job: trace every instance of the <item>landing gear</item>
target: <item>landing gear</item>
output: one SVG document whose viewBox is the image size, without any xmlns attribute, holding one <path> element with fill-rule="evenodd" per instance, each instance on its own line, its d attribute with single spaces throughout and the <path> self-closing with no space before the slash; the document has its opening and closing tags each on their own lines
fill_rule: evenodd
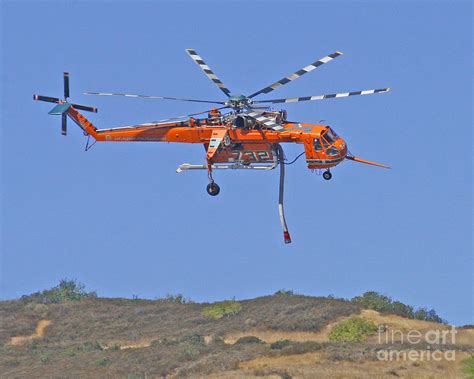
<svg viewBox="0 0 474 379">
<path fill-rule="evenodd" d="M 217 196 L 220 192 L 220 187 L 215 183 L 213 178 L 212 175 L 212 165 L 209 161 L 208 163 L 208 175 L 209 183 L 206 188 L 207 192 L 210 196 Z"/>
<path fill-rule="evenodd" d="M 208 194 L 212 196 L 217 196 L 220 192 L 220 188 L 215 182 L 211 182 L 207 185 L 206 189 Z"/>
<path fill-rule="evenodd" d="M 329 169 L 325 171 L 324 170 L 323 177 L 326 180 L 330 180 L 332 177 L 332 175 L 330 171 L 329 170 Z"/>
</svg>

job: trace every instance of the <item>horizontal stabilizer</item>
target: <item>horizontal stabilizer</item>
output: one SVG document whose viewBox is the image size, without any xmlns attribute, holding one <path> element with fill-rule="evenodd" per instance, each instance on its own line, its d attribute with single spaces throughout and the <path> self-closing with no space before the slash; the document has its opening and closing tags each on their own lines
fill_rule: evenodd
<svg viewBox="0 0 474 379">
<path fill-rule="evenodd" d="M 63 104 L 58 104 L 47 114 L 54 115 L 61 115 L 65 113 L 71 106 L 71 104 L 69 103 L 61 103 Z"/>
</svg>

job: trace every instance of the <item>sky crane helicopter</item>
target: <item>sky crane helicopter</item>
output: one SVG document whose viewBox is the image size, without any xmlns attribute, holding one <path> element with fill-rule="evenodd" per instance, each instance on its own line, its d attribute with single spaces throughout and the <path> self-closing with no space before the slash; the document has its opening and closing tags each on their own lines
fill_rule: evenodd
<svg viewBox="0 0 474 379">
<path fill-rule="evenodd" d="M 72 119 L 83 131 L 88 138 L 86 151 L 91 147 L 88 139 L 92 136 L 96 142 L 127 142 L 138 141 L 196 143 L 203 144 L 206 152 L 206 164 L 194 164 L 182 163 L 175 172 L 190 170 L 207 170 L 209 182 L 206 188 L 209 195 L 214 196 L 219 194 L 220 188 L 214 180 L 213 171 L 218 169 L 271 170 L 280 165 L 279 200 L 279 212 L 285 243 L 291 243 L 291 239 L 286 223 L 283 204 L 285 159 L 281 143 L 302 143 L 305 150 L 297 158 L 305 154 L 308 168 L 312 170 L 324 170 L 322 177 L 329 181 L 332 177 L 330 169 L 347 160 L 363 163 L 384 168 L 388 166 L 358 158 L 349 152 L 346 142 L 328 125 L 287 121 L 287 112 L 283 110 L 275 111 L 267 104 L 282 104 L 389 92 L 390 88 L 375 89 L 313 96 L 259 100 L 253 100 L 256 96 L 269 93 L 290 82 L 310 72 L 340 56 L 342 52 L 334 52 L 273 83 L 249 95 L 233 95 L 218 77 L 197 53 L 194 49 L 186 49 L 187 53 L 206 75 L 226 96 L 226 100 L 218 101 L 120 93 L 86 92 L 85 95 L 116 96 L 213 104 L 213 108 L 205 111 L 143 124 L 105 129 L 97 129 L 79 110 L 97 113 L 98 108 L 69 102 L 69 73 L 63 72 L 64 99 L 33 94 L 33 99 L 57 104 L 48 114 L 62 116 L 61 131 L 63 135 L 67 135 L 67 118 Z M 223 114 L 222 110 L 230 110 Z"/>
</svg>

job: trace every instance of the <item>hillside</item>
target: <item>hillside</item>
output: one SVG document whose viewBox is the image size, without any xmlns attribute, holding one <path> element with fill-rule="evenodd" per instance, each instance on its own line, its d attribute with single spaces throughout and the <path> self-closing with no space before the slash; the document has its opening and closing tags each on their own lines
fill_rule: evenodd
<svg viewBox="0 0 474 379">
<path fill-rule="evenodd" d="M 163 377 L 258 378 L 365 378 L 370 377 L 437 378 L 462 377 L 474 351 L 474 329 L 466 328 L 458 329 L 454 345 L 451 340 L 410 343 L 404 338 L 411 329 L 422 333 L 445 330 L 447 337 L 451 327 L 445 324 L 413 319 L 366 309 L 354 302 L 340 299 L 295 295 L 290 292 L 281 293 L 249 300 L 204 304 L 186 302 L 179 296 L 156 300 L 98 298 L 94 296 L 79 298 L 74 301 L 47 301 L 39 296 L 32 296 L 17 300 L 0 302 L 0 372 L 2 378 L 99 378 L 158 378 Z M 443 359 L 380 360 L 380 350 L 439 352 Z M 359 335 L 358 323 L 352 323 L 355 317 L 368 329 Z M 392 331 L 397 331 L 395 340 L 384 340 Z M 446 358 L 445 354 L 454 351 L 455 359 Z"/>
</svg>

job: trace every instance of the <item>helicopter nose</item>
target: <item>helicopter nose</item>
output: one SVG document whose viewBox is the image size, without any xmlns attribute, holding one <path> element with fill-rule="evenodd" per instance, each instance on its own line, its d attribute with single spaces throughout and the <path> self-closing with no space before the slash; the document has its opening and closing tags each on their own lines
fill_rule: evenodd
<svg viewBox="0 0 474 379">
<path fill-rule="evenodd" d="M 345 142 L 341 137 L 339 140 L 337 140 L 335 144 L 337 148 L 338 148 L 341 153 L 341 155 L 346 155 L 347 153 L 347 146 Z"/>
</svg>

